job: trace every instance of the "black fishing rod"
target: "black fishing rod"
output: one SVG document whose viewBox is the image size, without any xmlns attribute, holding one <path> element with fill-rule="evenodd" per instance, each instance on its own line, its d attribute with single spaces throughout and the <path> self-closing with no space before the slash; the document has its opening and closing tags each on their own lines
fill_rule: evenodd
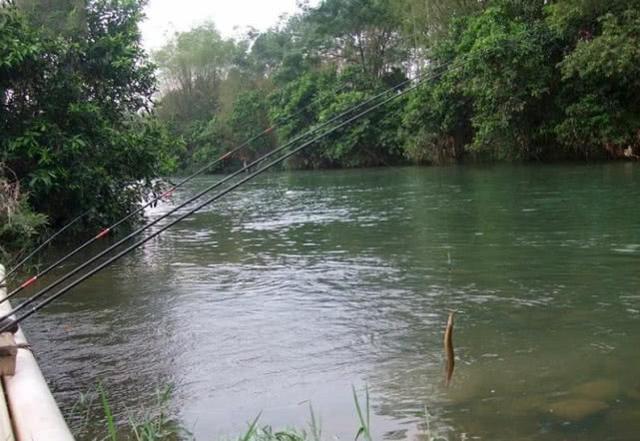
<svg viewBox="0 0 640 441">
<path fill-rule="evenodd" d="M 208 187 L 186 201 L 149 223 L 139 228 L 89 260 L 61 277 L 26 300 L 21 304 L 14 308 L 11 312 L 0 318 L 0 324 L 10 316 L 42 297 L 49 291 L 57 286 L 131 238 L 151 227 L 172 214 L 181 209 L 223 184 L 263 161 L 268 159 L 274 155 L 281 152 L 304 138 L 312 135 L 323 128 L 342 118 L 347 116 L 360 108 L 388 94 L 393 92 L 415 79 L 408 79 L 354 106 L 300 135 L 285 144 L 258 158 L 249 164 Z M 7 295 L 7 299 L 15 294 L 17 290 Z M 321 137 L 333 132 L 335 128 L 321 136 Z"/>
<path fill-rule="evenodd" d="M 184 185 L 222 161 L 245 147 L 267 133 L 272 131 L 274 127 L 270 127 L 236 147 L 226 153 L 210 163 L 204 166 L 167 190 L 155 197 L 145 203 L 108 227 L 104 228 L 91 238 L 41 271 L 27 279 L 0 301 L 0 303 L 12 297 L 16 294 L 32 284 L 41 277 L 45 275 L 84 249 L 98 240 L 103 238 L 120 225 L 130 219 L 158 201 L 171 195 L 175 190 Z"/>
<path fill-rule="evenodd" d="M 193 179 L 257 140 L 263 136 L 272 132 L 278 127 L 290 120 L 295 115 L 288 115 L 253 137 L 247 140 L 238 146 L 195 172 L 159 196 L 151 200 L 109 227 L 101 230 L 98 234 L 87 241 L 70 253 L 66 255 L 42 271 L 33 276 L 28 278 L 15 289 L 10 295 L 15 294 L 28 287 L 41 277 L 45 275 L 56 267 L 72 257 L 87 246 L 104 237 L 112 230 L 143 210 L 157 202 L 160 199 L 167 197 L 177 189 L 189 182 Z M 44 243 L 32 252 L 9 271 L 0 282 L 0 286 L 21 266 L 28 260 L 36 254 L 56 237 L 62 233 L 91 211 L 87 211 L 66 225 L 52 236 Z M 321 98 L 317 98 L 302 108 L 303 110 L 317 103 Z M 335 92 L 338 93 L 345 89 L 348 85 L 343 85 Z M 1 303 L 9 297 L 0 300 Z M 17 179 L 13 182 L 20 182 Z"/>
<path fill-rule="evenodd" d="M 79 221 L 92 210 L 88 210 L 78 216 L 64 226 L 59 230 L 50 236 L 41 244 L 21 260 L 7 272 L 0 282 L 0 286 L 14 273 L 23 265 L 50 243 L 67 230 Z M 0 300 L 0 304 L 1 302 L 4 300 Z"/>
<path fill-rule="evenodd" d="M 0 319 L 0 333 L 4 332 L 40 310 L 78 285 L 121 258 L 157 236 L 171 227 L 187 218 L 206 206 L 214 202 L 274 166 L 280 163 L 318 141 L 368 114 L 374 110 L 393 100 L 398 98 L 419 87 L 422 81 L 418 81 L 415 85 L 401 91 L 371 106 L 365 110 L 347 119 L 336 126 L 316 136 L 272 161 L 211 197 L 169 223 L 163 226 L 146 237 L 131 245 L 110 258 L 64 287 L 34 307 L 20 315 L 10 322 L 6 321 L 7 317 L 24 308 L 24 303 Z M 62 278 L 65 280 L 97 259 L 97 256 L 92 259 Z M 200 197 L 199 195 L 191 199 L 192 201 Z"/>
<path fill-rule="evenodd" d="M 161 199 L 168 197 L 176 190 L 213 167 L 249 145 L 264 136 L 272 132 L 277 128 L 291 119 L 294 115 L 289 115 L 258 134 L 250 138 L 218 158 L 202 167 L 158 196 L 150 200 L 125 216 L 110 226 L 101 230 L 94 236 L 38 273 L 28 278 L 12 291 L 3 299 L 0 299 L 0 303 L 12 297 L 34 283 L 40 278 L 48 273 L 84 249 L 98 240 L 103 238 L 120 225 Z M 34 250 L 27 258 L 26 258 L 8 272 L 0 283 L 0 285 L 24 263 L 29 258 L 37 253 L 46 243 Z M 71 223 L 55 234 L 54 237 L 58 235 L 75 223 L 79 219 L 74 219 Z M 303 110 L 317 103 L 321 99 L 319 98 L 312 101 L 303 108 Z M 337 90 L 340 91 L 348 86 L 344 85 Z M 53 241 L 53 237 L 48 242 Z M 85 216 L 88 212 L 81 215 Z"/>
</svg>

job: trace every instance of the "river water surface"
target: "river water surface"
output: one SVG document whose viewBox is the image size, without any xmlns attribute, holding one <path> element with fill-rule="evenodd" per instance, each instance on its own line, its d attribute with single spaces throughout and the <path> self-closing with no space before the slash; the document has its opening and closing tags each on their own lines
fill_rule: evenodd
<svg viewBox="0 0 640 441">
<path fill-rule="evenodd" d="M 640 426 L 640 168 L 629 163 L 586 166 L 524 166 L 378 169 L 372 170 L 276 173 L 260 178 L 174 228 L 90 280 L 25 325 L 55 395 L 74 427 L 83 424 L 72 408 L 80 394 L 102 380 L 118 413 L 152 405 L 154 388 L 171 382 L 175 387 L 170 407 L 199 440 L 217 440 L 239 434 L 260 411 L 262 421 L 278 427 L 307 425 L 310 403 L 321 418 L 325 439 L 352 440 L 358 428 L 351 385 L 362 395 L 367 384 L 371 394 L 372 431 L 376 439 L 419 439 L 425 432 L 425 407 L 429 414 L 431 435 L 450 440 L 639 440 Z M 457 361 L 452 387 L 443 387 L 443 332 L 449 310 L 458 310 L 454 335 Z M 197 180 L 174 196 L 175 204 L 216 180 L 217 176 Z M 148 213 L 151 218 L 172 208 L 167 203 Z M 84 261 L 98 247 L 75 261 Z"/>
</svg>

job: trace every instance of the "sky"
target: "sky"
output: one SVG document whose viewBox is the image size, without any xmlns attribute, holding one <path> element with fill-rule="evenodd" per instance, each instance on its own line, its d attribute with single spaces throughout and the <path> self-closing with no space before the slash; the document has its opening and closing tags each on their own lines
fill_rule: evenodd
<svg viewBox="0 0 640 441">
<path fill-rule="evenodd" d="M 150 0 L 146 8 L 147 19 L 141 25 L 143 44 L 149 50 L 157 49 L 176 31 L 186 31 L 197 25 L 207 21 L 213 21 L 223 37 L 232 37 L 241 35 L 245 29 L 251 26 L 259 30 L 265 30 L 278 22 L 279 17 L 285 13 L 291 14 L 298 10 L 296 6 L 297 0 L 154 0 Z M 309 2 L 313 5 L 318 3 L 318 0 Z"/>
</svg>

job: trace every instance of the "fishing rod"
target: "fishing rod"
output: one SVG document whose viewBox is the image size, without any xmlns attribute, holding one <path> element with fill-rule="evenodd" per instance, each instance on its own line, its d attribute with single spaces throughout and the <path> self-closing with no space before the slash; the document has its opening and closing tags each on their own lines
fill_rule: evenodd
<svg viewBox="0 0 640 441">
<path fill-rule="evenodd" d="M 9 299 L 21 291 L 34 283 L 40 278 L 48 273 L 95 242 L 107 236 L 113 230 L 122 224 L 158 201 L 169 196 L 178 188 L 189 182 L 212 167 L 248 145 L 273 129 L 270 127 L 231 150 L 210 163 L 202 167 L 181 181 L 159 195 L 151 199 L 136 209 L 132 211 L 110 226 L 102 229 L 94 236 L 83 243 L 70 252 L 60 258 L 43 270 L 27 279 L 0 301 L 1 303 Z"/>
<path fill-rule="evenodd" d="M 151 227 L 172 214 L 181 209 L 223 184 L 263 161 L 268 159 L 274 155 L 281 152 L 297 142 L 327 126 L 366 105 L 384 96 L 389 93 L 391 93 L 415 79 L 408 79 L 350 108 L 291 140 L 285 144 L 258 158 L 251 163 L 213 184 L 166 213 L 149 223 L 139 228 L 117 242 L 78 267 L 64 275 L 26 300 L 4 316 L 0 318 L 0 324 L 9 317 L 45 295 L 49 291 L 57 286 L 131 238 Z M 14 295 L 18 291 L 14 291 L 7 296 L 7 299 Z M 323 137 L 336 130 L 333 129 L 321 136 Z"/>
<path fill-rule="evenodd" d="M 256 135 L 248 139 L 241 144 L 229 151 L 213 161 L 200 168 L 177 184 L 173 185 L 170 189 L 155 197 L 122 218 L 110 226 L 102 229 L 94 236 L 67 254 L 63 256 L 43 270 L 25 280 L 17 287 L 7 295 L 4 299 L 0 299 L 0 303 L 7 300 L 31 285 L 57 267 L 71 258 L 90 245 L 106 236 L 113 230 L 134 216 L 141 212 L 161 199 L 168 197 L 176 190 L 213 167 L 267 134 L 271 133 L 275 129 L 290 120 L 295 115 L 289 115 Z M 0 285 L 21 265 L 33 255 L 43 248 L 44 244 L 35 250 L 26 258 L 8 272 L 0 283 Z M 62 228 L 54 237 L 58 235 L 75 223 L 79 219 L 74 219 L 71 223 Z M 306 109 L 317 103 L 320 99 L 320 96 L 305 106 L 302 110 Z M 338 92 L 347 87 L 347 84 L 338 88 Z M 81 215 L 85 216 L 88 212 Z M 48 242 L 54 239 L 52 237 Z"/>
<path fill-rule="evenodd" d="M 49 237 L 41 244 L 21 260 L 7 272 L 0 282 L 0 286 L 14 273 L 23 265 L 45 247 L 50 243 L 57 237 L 63 233 L 72 226 L 89 213 L 92 210 L 88 210 L 75 218 Z M 4 299 L 0 300 L 0 304 L 1 303 Z"/>
<path fill-rule="evenodd" d="M 24 307 L 24 303 L 0 319 L 0 333 L 19 323 L 37 312 L 81 283 L 129 253 L 157 236 L 171 227 L 187 218 L 206 206 L 216 201 L 232 191 L 263 173 L 267 170 L 280 163 L 318 141 L 368 114 L 374 110 L 379 108 L 385 104 L 404 95 L 420 86 L 422 79 L 414 85 L 395 94 L 375 104 L 335 126 L 305 142 L 299 146 L 289 151 L 211 197 L 147 236 L 131 245 L 110 258 L 64 287 L 34 307 L 7 323 L 6 319 Z M 62 278 L 64 280 L 90 264 L 98 258 L 98 255 L 74 270 L 68 275 Z M 196 200 L 199 196 L 191 199 Z"/>
<path fill-rule="evenodd" d="M 267 133 L 272 131 L 274 127 L 269 127 L 218 158 L 210 163 L 202 167 L 181 181 L 159 195 L 151 199 L 110 226 L 102 229 L 94 236 L 67 254 L 63 256 L 43 270 L 27 279 L 0 301 L 0 303 L 9 299 L 19 292 L 33 284 L 37 280 L 51 271 L 90 245 L 106 236 L 113 230 L 122 224 L 158 201 L 171 195 L 175 190 L 184 185 L 214 166 L 223 161 L 232 155 Z"/>
</svg>

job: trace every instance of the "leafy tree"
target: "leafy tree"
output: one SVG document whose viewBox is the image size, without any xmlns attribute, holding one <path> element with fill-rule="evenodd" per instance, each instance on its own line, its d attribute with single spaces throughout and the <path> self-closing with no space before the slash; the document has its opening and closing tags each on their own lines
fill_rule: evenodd
<svg viewBox="0 0 640 441">
<path fill-rule="evenodd" d="M 86 8 L 85 0 L 16 0 L 15 4 L 28 20 L 33 29 L 40 34 L 49 38 L 54 38 L 61 35 L 68 38 L 81 33 L 86 36 L 87 25 Z"/>
<path fill-rule="evenodd" d="M 303 21 L 310 28 L 303 43 L 310 49 L 316 51 L 322 59 L 332 61 L 339 66 L 359 65 L 363 73 L 379 78 L 394 68 L 399 67 L 406 58 L 400 32 L 400 21 L 391 2 L 387 0 L 325 0 L 316 9 L 308 9 Z"/>
<path fill-rule="evenodd" d="M 93 222 L 108 222 L 129 210 L 156 187 L 155 178 L 169 170 L 173 163 L 172 150 L 175 146 L 164 129 L 144 114 L 154 90 L 153 66 L 148 61 L 140 45 L 137 25 L 141 17 L 142 4 L 135 1 L 116 2 L 107 0 L 95 0 L 86 4 L 82 32 L 54 36 L 53 32 L 41 31 L 42 23 L 32 22 L 30 10 L 26 14 L 17 7 L 5 4 L 0 10 L 0 160 L 17 173 L 28 193 L 30 203 L 36 211 L 47 214 L 55 227 L 89 208 L 94 210 L 89 220 Z"/>
<path fill-rule="evenodd" d="M 184 163 L 198 163 L 236 145 L 273 124 L 280 128 L 267 139 L 256 142 L 236 159 L 247 160 L 295 136 L 408 77 L 417 75 L 425 79 L 419 90 L 324 140 L 316 149 L 307 150 L 288 162 L 289 167 L 351 167 L 402 163 L 408 159 L 417 163 L 443 163 L 466 160 L 551 160 L 564 158 L 638 156 L 638 42 L 640 0 L 565 0 L 561 2 L 512 0 L 325 0 L 313 7 L 304 2 L 302 11 L 263 33 L 252 31 L 241 41 L 224 41 L 210 25 L 176 36 L 164 50 L 168 54 L 182 54 L 190 62 L 178 63 L 179 57 L 165 57 L 174 71 L 189 78 L 177 87 L 165 87 L 160 107 L 163 120 L 191 146 Z M 189 81 L 208 69 L 215 69 L 218 87 L 209 88 L 210 81 Z M 186 104 L 178 106 L 178 95 Z"/>
<path fill-rule="evenodd" d="M 269 114 L 269 104 L 267 92 L 262 89 L 255 89 L 242 92 L 237 96 L 229 122 L 229 126 L 232 131 L 235 145 L 239 145 L 248 139 L 256 138 L 260 134 L 269 130 L 272 126 L 272 122 Z M 245 152 L 240 154 L 243 160 L 249 161 L 263 155 L 275 147 L 276 140 L 271 133 L 270 136 L 264 136 L 251 142 Z"/>
<path fill-rule="evenodd" d="M 285 121 L 279 132 L 282 139 L 288 139 L 345 112 L 388 87 L 382 80 L 373 79 L 356 68 L 339 73 L 332 69 L 307 74 L 276 95 L 273 115 L 276 120 Z M 401 161 L 402 156 L 399 126 L 401 119 L 399 114 L 402 104 L 395 103 L 373 112 L 358 120 L 347 129 L 341 130 L 325 138 L 314 148 L 302 153 L 290 162 L 288 166 L 309 168 L 330 167 L 356 167 L 386 165 Z M 361 112 L 366 108 L 359 108 L 347 115 L 344 119 Z"/>
<path fill-rule="evenodd" d="M 581 27 L 579 31 L 583 37 L 577 41 L 575 49 L 565 57 L 560 66 L 564 88 L 562 100 L 565 115 L 554 128 L 560 140 L 565 146 L 587 156 L 606 154 L 616 157 L 625 155 L 635 155 L 634 150 L 640 142 L 640 54 L 640 9 L 623 10 L 613 7 L 618 13 L 606 12 L 587 28 Z"/>
<path fill-rule="evenodd" d="M 432 61 L 429 73 L 439 77 L 411 99 L 405 117 L 405 128 L 411 133 L 407 138 L 407 153 L 415 159 L 436 162 L 448 157 L 474 156 L 495 159 L 550 159 L 580 155 L 588 157 L 632 155 L 638 144 L 637 60 L 638 9 L 634 2 L 585 0 L 572 0 L 548 5 L 542 1 L 494 0 L 485 5 L 482 11 L 451 22 L 448 34 L 437 41 L 431 48 Z"/>
<path fill-rule="evenodd" d="M 459 63 L 459 79 L 463 93 L 472 99 L 473 113 L 471 120 L 474 130 L 473 148 L 477 150 L 490 150 L 493 157 L 535 159 L 541 154 L 540 148 L 546 144 L 546 120 L 554 111 L 552 103 L 554 76 L 554 61 L 559 59 L 553 48 L 554 42 L 543 23 L 542 7 L 544 2 L 531 2 L 522 7 L 506 0 L 488 8 L 481 14 L 469 19 L 465 31 L 460 34 L 457 51 L 461 55 L 454 64 Z"/>
<path fill-rule="evenodd" d="M 183 33 L 178 33 L 161 49 L 154 53 L 154 58 L 158 65 L 163 89 L 165 94 L 159 108 L 160 115 L 166 119 L 178 119 L 185 124 L 193 120 L 205 121 L 213 117 L 216 113 L 221 85 L 234 65 L 236 46 L 233 41 L 223 39 L 211 22 Z"/>
</svg>

